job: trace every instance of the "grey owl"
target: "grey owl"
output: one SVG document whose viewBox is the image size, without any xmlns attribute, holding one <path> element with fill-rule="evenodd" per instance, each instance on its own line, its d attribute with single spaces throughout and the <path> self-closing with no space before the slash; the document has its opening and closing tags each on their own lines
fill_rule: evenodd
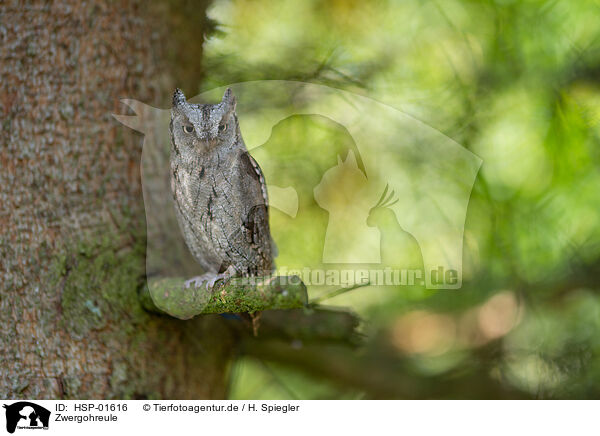
<svg viewBox="0 0 600 436">
<path fill-rule="evenodd" d="M 235 276 L 248 276 L 269 275 L 273 270 L 272 246 L 268 218 L 268 200 L 265 181 L 260 167 L 248 152 L 242 137 L 236 113 L 236 98 L 228 88 L 219 104 L 188 104 L 182 91 L 177 88 L 173 97 L 170 126 L 171 142 L 171 186 L 178 222 L 187 245 L 192 254 L 205 271 L 204 275 L 188 280 L 186 286 L 207 281 L 207 287 L 213 285 L 217 279 Z"/>
</svg>

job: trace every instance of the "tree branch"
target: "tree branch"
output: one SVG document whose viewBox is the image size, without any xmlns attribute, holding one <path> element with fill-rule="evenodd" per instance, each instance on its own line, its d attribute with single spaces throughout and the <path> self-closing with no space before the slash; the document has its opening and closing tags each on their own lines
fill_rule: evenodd
<svg viewBox="0 0 600 436">
<path fill-rule="evenodd" d="M 514 399 L 531 398 L 530 394 L 502 382 L 490 374 L 490 367 L 483 362 L 475 362 L 470 366 L 459 371 L 434 375 L 426 375 L 415 369 L 409 357 L 382 352 L 378 347 L 356 349 L 343 343 L 308 343 L 297 346 L 286 341 L 276 340 L 264 340 L 249 337 L 240 344 L 244 354 L 299 369 L 308 374 L 323 377 L 345 387 L 350 386 L 364 391 L 369 398 L 382 399 L 429 399 L 433 398 L 470 399 Z"/>
<path fill-rule="evenodd" d="M 318 307 L 316 308 L 310 307 L 301 309 L 281 310 L 271 310 L 263 312 L 260 319 L 260 326 L 257 332 L 257 338 L 261 340 L 276 339 L 291 341 L 328 343 L 343 343 L 350 346 L 359 345 L 363 338 L 357 331 L 360 320 L 358 316 L 352 312 L 335 308 Z M 249 328 L 243 328 L 243 340 L 250 334 Z"/>
<path fill-rule="evenodd" d="M 233 278 L 229 279 L 225 282 L 218 282 L 208 290 L 204 286 L 185 288 L 183 279 L 177 278 L 168 278 L 149 280 L 147 285 L 140 290 L 140 302 L 145 309 L 152 312 L 166 314 L 179 319 L 188 319 L 201 314 L 254 312 L 273 309 L 287 309 L 300 308 L 308 304 L 307 289 L 298 276 L 277 276 L 279 277 Z"/>
</svg>

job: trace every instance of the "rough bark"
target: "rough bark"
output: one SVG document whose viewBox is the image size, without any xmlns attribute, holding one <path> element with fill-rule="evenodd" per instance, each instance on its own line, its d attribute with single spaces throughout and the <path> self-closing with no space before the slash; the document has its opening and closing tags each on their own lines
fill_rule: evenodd
<svg viewBox="0 0 600 436">
<path fill-rule="evenodd" d="M 136 295 L 144 279 L 144 223 L 139 170 L 141 138 L 121 127 L 109 114 L 121 111 L 119 98 L 132 97 L 162 105 L 175 77 L 193 78 L 194 70 L 199 74 L 200 55 L 184 72 L 169 73 L 169 57 L 163 55 L 161 44 L 174 24 L 161 16 L 170 5 L 148 7 L 146 2 L 123 0 L 107 2 L 70 0 L 58 3 L 14 1 L 0 4 L 0 206 L 0 257 L 2 264 L 0 287 L 0 347 L 0 397 L 21 398 L 216 398 L 226 396 L 226 369 L 232 353 L 233 337 L 219 316 L 205 316 L 186 322 L 150 314 L 142 308 Z M 186 18 L 191 26 L 202 26 L 206 5 L 200 1 Z"/>
</svg>

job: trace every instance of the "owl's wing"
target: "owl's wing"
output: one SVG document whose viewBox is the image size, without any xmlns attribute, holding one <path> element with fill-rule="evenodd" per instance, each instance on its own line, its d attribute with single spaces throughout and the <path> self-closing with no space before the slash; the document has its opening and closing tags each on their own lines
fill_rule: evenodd
<svg viewBox="0 0 600 436">
<path fill-rule="evenodd" d="M 248 213 L 243 222 L 247 241 L 251 245 L 258 255 L 260 259 L 260 269 L 270 272 L 272 268 L 272 244 L 269 227 L 268 206 L 268 199 L 266 185 L 263 173 L 258 164 L 248 152 L 243 152 L 240 157 L 240 168 L 247 176 L 242 179 L 242 191 L 248 195 L 246 200 L 250 201 Z"/>
<path fill-rule="evenodd" d="M 250 154 L 246 152 L 248 158 L 252 167 L 255 171 L 257 173 L 260 185 L 262 195 L 266 209 L 267 215 L 267 225 L 268 223 L 269 203 L 267 189 L 267 185 L 262 171 L 260 167 L 254 158 Z M 278 249 L 276 244 L 272 237 L 270 237 L 271 255 L 276 258 L 278 254 Z M 270 230 L 269 233 L 270 236 Z"/>
<path fill-rule="evenodd" d="M 265 205 L 268 210 L 268 197 L 265 179 L 260 167 L 256 161 L 248 152 L 244 152 L 241 156 L 242 169 L 249 175 L 252 180 L 259 185 L 261 194 Z"/>
</svg>

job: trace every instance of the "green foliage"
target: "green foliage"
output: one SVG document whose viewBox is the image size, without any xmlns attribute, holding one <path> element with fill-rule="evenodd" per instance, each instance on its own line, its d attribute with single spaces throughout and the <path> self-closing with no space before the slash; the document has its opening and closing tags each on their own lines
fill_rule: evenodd
<svg viewBox="0 0 600 436">
<path fill-rule="evenodd" d="M 282 2 L 258 1 L 215 2 L 208 14 L 223 30 L 205 43 L 206 88 L 242 81 L 262 79 L 291 79 L 320 83 L 363 94 L 396 107 L 438 129 L 481 157 L 484 162 L 472 193 L 465 227 L 463 285 L 460 291 L 432 291 L 416 288 L 365 288 L 335 298 L 332 303 L 351 306 L 367 320 L 369 338 L 386 338 L 399 356 L 408 356 L 425 381 L 433 366 L 468 373 L 473 356 L 492 341 L 500 341 L 498 352 L 486 357 L 487 372 L 507 386 L 518 388 L 533 396 L 586 398 L 600 395 L 600 366 L 597 279 L 600 269 L 600 34 L 600 10 L 597 2 L 488 0 L 340 2 L 287 0 Z M 319 249 L 328 216 L 310 196 L 317 179 L 341 148 L 352 149 L 352 140 L 342 128 L 315 117 L 304 116 L 287 119 L 274 128 L 268 144 L 253 151 L 260 163 L 268 167 L 269 157 L 297 156 L 298 165 L 280 173 L 281 185 L 296 171 L 304 174 L 305 183 L 298 186 L 300 219 L 292 220 L 275 210 L 271 223 L 281 252 L 281 263 L 303 267 Z M 232 396 L 245 399 L 257 393 L 250 386 L 250 377 L 270 377 L 262 366 L 243 362 Z M 310 397 L 331 396 L 316 389 L 295 394 Z M 285 398 L 289 394 L 265 388 L 265 397 Z M 293 385 L 296 375 L 283 372 L 279 377 Z M 322 290 L 309 287 L 309 295 L 315 296 Z M 461 392 L 447 392 L 449 398 Z"/>
</svg>

